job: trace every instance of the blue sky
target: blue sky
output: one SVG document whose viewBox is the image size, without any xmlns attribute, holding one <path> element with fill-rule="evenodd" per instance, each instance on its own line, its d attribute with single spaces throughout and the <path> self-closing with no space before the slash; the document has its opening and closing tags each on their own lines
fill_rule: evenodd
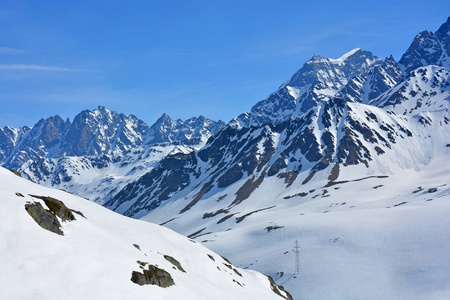
<svg viewBox="0 0 450 300">
<path fill-rule="evenodd" d="M 32 126 L 39 120 L 56 114 L 71 119 L 83 109 L 93 109 L 100 105 L 125 114 L 134 114 L 150 125 L 164 112 L 175 118 L 184 119 L 201 114 L 209 118 L 229 121 L 232 117 L 249 110 L 256 102 L 265 98 L 315 54 L 336 58 L 357 47 L 368 50 L 383 59 L 392 54 L 397 61 L 410 44 L 415 35 L 423 30 L 436 31 L 450 16 L 450 0 L 424 1 L 264 1 L 229 0 L 225 1 L 170 0 L 160 1 L 82 1 L 42 1 L 0 0 L 0 126 Z"/>
</svg>

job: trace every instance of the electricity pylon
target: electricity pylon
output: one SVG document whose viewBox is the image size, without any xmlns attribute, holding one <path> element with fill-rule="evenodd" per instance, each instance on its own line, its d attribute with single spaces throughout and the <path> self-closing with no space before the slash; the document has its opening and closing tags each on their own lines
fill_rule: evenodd
<svg viewBox="0 0 450 300">
<path fill-rule="evenodd" d="M 299 252 L 300 246 L 298 244 L 298 240 L 296 240 L 295 243 L 295 248 L 294 246 L 295 251 L 294 252 L 296 256 L 296 262 L 295 271 L 295 275 L 299 275 L 300 271 L 300 257 L 299 259 L 300 250 Z"/>
</svg>

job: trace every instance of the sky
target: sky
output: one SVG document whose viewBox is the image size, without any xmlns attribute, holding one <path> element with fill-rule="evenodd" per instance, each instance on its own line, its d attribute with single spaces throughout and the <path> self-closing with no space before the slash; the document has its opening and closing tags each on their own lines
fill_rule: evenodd
<svg viewBox="0 0 450 300">
<path fill-rule="evenodd" d="M 273 92 L 315 54 L 336 58 L 355 48 L 367 49 L 383 59 L 392 54 L 397 61 L 410 45 L 415 35 L 424 30 L 436 31 L 450 16 L 450 0 L 418 1 L 368 1 L 238 0 L 217 1 L 191 0 L 68 1 L 54 0 L 38 1 L 0 0 L 0 126 L 31 126 L 41 119 L 56 115 L 73 120 L 74 116 L 85 109 L 93 110 L 100 105 L 121 113 L 134 115 L 151 125 L 165 112 L 174 119 L 203 115 L 211 119 L 227 121 L 246 111 Z"/>
</svg>

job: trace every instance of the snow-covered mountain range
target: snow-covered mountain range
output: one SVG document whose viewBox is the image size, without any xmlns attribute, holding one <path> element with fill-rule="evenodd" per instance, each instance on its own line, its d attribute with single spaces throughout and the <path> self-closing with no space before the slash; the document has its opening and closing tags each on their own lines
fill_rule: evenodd
<svg viewBox="0 0 450 300">
<path fill-rule="evenodd" d="M 150 128 L 135 118 L 121 115 L 127 125 L 109 132 L 119 121 L 88 123 L 83 132 L 100 133 L 88 135 L 75 132 L 82 126 L 53 117 L 51 127 L 45 127 L 45 119 L 37 128 L 48 128 L 44 135 L 27 128 L 16 129 L 4 128 L 0 133 L 1 156 L 5 166 L 16 170 L 34 181 L 66 189 L 94 200 L 115 211 L 128 216 L 162 224 L 230 257 L 243 267 L 255 268 L 272 276 L 291 291 L 294 297 L 314 299 L 444 299 L 450 296 L 450 286 L 446 278 L 450 277 L 448 219 L 450 194 L 448 162 L 450 158 L 450 18 L 434 33 L 427 31 L 419 33 L 398 63 L 392 56 L 382 60 L 368 51 L 356 48 L 336 60 L 316 55 L 278 89 L 247 112 L 233 119 L 226 126 L 204 119 L 178 123 L 163 116 Z M 295 274 L 293 246 L 296 239 L 302 247 L 302 274 Z M 65 141 L 70 132 L 82 145 Z M 94 120 L 98 112 L 85 112 Z"/>
<path fill-rule="evenodd" d="M 236 268 L 228 261 L 198 243 L 161 226 L 124 217 L 82 198 L 60 191 L 40 186 L 21 178 L 0 166 L 0 191 L 2 208 L 0 212 L 0 282 L 2 299 L 146 299 L 228 299 L 291 299 L 288 293 L 274 283 L 272 279 L 256 272 Z"/>
<path fill-rule="evenodd" d="M 267 178 L 274 177 L 282 179 L 287 189 L 295 180 L 306 184 L 322 170 L 332 182 L 339 178 L 339 170 L 346 167 L 364 165 L 368 175 L 393 173 L 395 169 L 417 169 L 430 163 L 435 148 L 447 144 L 444 138 L 449 132 L 449 120 L 450 71 L 445 59 L 431 61 L 442 65 L 424 65 L 406 73 L 411 51 L 410 47 L 402 58 L 403 65 L 397 64 L 391 56 L 383 62 L 367 51 L 356 49 L 336 60 L 315 56 L 276 92 L 254 106 L 251 111 L 232 120 L 228 126 L 214 134 L 202 148 L 196 151 L 167 156 L 137 181 L 128 185 L 104 205 L 129 216 L 140 217 L 170 200 L 171 208 L 177 202 L 186 204 L 178 212 L 184 213 L 208 195 L 215 195 L 232 186 L 238 187 L 234 193 L 227 194 L 230 201 L 225 207 L 234 207 L 250 196 Z M 442 37 L 448 28 L 448 21 L 434 35 Z M 417 36 L 411 47 L 417 47 Z M 426 57 L 420 59 L 423 64 L 427 63 Z M 448 43 L 448 39 L 440 39 L 442 43 Z M 441 44 L 442 49 L 446 48 L 447 44 Z"/>
<path fill-rule="evenodd" d="M 14 128 L 8 127 L 0 128 L 0 160 L 4 167 L 16 170 L 32 181 L 49 186 L 67 190 L 100 203 L 108 200 L 115 191 L 119 190 L 128 182 L 141 176 L 158 161 L 170 153 L 187 153 L 203 145 L 211 134 L 219 130 L 225 123 L 221 121 L 215 122 L 202 116 L 184 121 L 171 119 L 168 115 L 164 114 L 150 127 L 133 115 L 125 116 L 101 106 L 92 111 L 86 110 L 77 115 L 72 122 L 63 119 L 57 115 L 40 121 L 32 127 Z"/>
</svg>

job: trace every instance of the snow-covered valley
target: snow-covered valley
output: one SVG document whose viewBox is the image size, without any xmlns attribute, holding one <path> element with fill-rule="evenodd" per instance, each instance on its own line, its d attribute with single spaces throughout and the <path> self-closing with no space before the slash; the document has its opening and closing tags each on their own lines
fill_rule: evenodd
<svg viewBox="0 0 450 300">
<path fill-rule="evenodd" d="M 195 240 L 228 257 L 241 267 L 259 270 L 266 274 L 271 274 L 278 283 L 286 287 L 296 299 L 446 299 L 450 297 L 450 285 L 448 279 L 450 272 L 450 221 L 448 217 L 450 210 L 450 176 L 448 170 L 450 147 L 443 147 L 442 157 L 419 171 L 405 170 L 394 175 L 368 177 L 349 167 L 347 175 L 344 167 L 339 181 L 331 186 L 326 178 L 310 185 L 294 187 L 287 192 L 276 182 L 267 183 L 247 200 L 253 211 L 262 210 L 239 219 L 247 214 L 238 214 L 244 207 L 228 212 L 233 216 L 220 223 L 225 214 L 220 214 L 215 218 L 202 220 L 194 218 L 182 221 L 174 220 L 166 225 L 188 236 L 206 227 L 202 232 L 194 236 Z M 294 246 L 297 239 L 300 247 L 299 260 L 300 273 L 296 274 L 296 257 Z M 154 214 L 145 218 L 154 221 L 161 218 Z M 200 205 L 198 210 L 207 209 L 206 205 Z"/>
</svg>

